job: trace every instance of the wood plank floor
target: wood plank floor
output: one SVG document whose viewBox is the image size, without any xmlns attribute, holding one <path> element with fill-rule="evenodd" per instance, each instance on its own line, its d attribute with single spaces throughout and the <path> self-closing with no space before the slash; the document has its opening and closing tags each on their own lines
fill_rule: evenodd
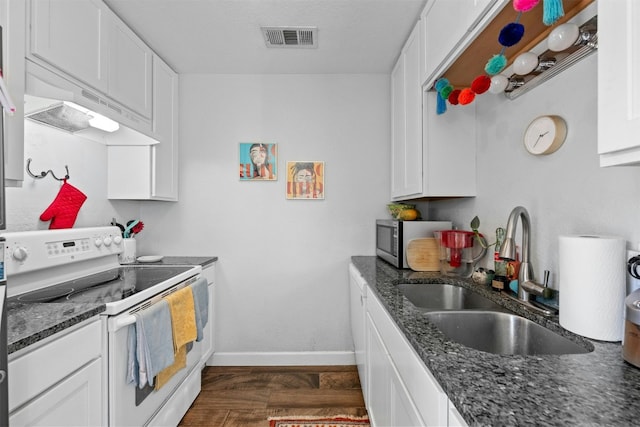
<svg viewBox="0 0 640 427">
<path fill-rule="evenodd" d="M 351 415 L 362 416 L 367 414 L 364 403 L 356 366 L 275 366 L 273 367 L 206 367 L 202 374 L 202 391 L 178 426 L 243 427 L 268 427 L 267 417 L 272 416 L 309 415 Z"/>
</svg>

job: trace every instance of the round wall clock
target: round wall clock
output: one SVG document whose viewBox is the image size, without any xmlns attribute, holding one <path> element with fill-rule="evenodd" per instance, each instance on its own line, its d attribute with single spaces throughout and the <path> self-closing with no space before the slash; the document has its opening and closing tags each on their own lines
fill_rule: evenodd
<svg viewBox="0 0 640 427">
<path fill-rule="evenodd" d="M 567 131 L 566 122 L 559 116 L 553 115 L 539 116 L 531 122 L 524 133 L 524 145 L 528 152 L 534 155 L 543 155 L 550 154 L 559 149 L 566 139 Z"/>
</svg>

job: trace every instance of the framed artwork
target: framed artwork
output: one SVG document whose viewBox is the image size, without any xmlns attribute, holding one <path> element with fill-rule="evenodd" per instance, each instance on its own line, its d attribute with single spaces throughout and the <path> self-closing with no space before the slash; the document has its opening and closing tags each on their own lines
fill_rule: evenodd
<svg viewBox="0 0 640 427">
<path fill-rule="evenodd" d="M 277 180 L 277 143 L 263 143 L 241 142 L 239 145 L 239 163 L 240 168 L 239 175 L 241 181 L 266 180 L 274 181 Z"/>
<path fill-rule="evenodd" d="M 302 199 L 319 200 L 324 199 L 324 162 L 318 161 L 287 161 L 287 180 L 286 195 L 287 199 Z"/>
</svg>

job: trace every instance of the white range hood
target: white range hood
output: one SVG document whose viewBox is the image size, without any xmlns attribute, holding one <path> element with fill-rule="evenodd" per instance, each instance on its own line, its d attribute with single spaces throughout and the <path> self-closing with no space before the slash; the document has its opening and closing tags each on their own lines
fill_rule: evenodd
<svg viewBox="0 0 640 427">
<path fill-rule="evenodd" d="M 28 60 L 26 60 L 25 105 L 25 118 L 37 123 L 108 145 L 152 145 L 160 142 L 152 137 L 150 120 L 139 116 L 98 93 L 82 87 Z M 105 117 L 109 121 L 108 128 L 100 127 L 94 122 L 101 117 Z"/>
</svg>

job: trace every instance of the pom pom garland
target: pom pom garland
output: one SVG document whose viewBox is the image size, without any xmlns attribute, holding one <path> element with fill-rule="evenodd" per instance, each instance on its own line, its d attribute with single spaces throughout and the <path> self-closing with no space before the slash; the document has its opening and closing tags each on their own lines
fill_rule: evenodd
<svg viewBox="0 0 640 427">
<path fill-rule="evenodd" d="M 505 67 L 507 63 L 506 57 L 502 54 L 498 54 L 493 56 L 487 63 L 485 67 L 485 71 L 488 75 L 492 76 L 497 74 L 501 72 Z"/>
<path fill-rule="evenodd" d="M 450 94 L 454 89 L 453 86 L 449 85 L 445 87 L 440 91 L 440 94 L 443 99 L 447 99 Z"/>
<path fill-rule="evenodd" d="M 521 41 L 525 32 L 524 26 L 519 22 L 523 12 L 528 12 L 538 5 L 541 0 L 513 0 L 513 9 L 519 13 L 514 21 L 504 26 L 498 36 L 498 42 L 503 46 L 501 51 L 490 59 L 486 64 L 484 70 L 486 74 L 479 75 L 472 82 L 469 88 L 455 89 L 446 78 L 442 77 L 435 82 L 434 87 L 437 92 L 437 114 L 443 114 L 446 110 L 446 102 L 455 105 L 467 105 L 474 101 L 476 96 L 488 91 L 492 93 L 502 93 L 509 84 L 509 78 L 499 74 L 506 68 L 507 60 L 504 53 L 507 48 L 515 45 Z M 543 23 L 548 26 L 553 25 L 564 15 L 563 0 L 543 0 Z M 523 74 L 515 69 L 517 60 L 514 64 L 514 73 Z M 524 56 L 520 55 L 516 60 Z M 537 61 L 529 61 L 532 63 Z"/>
<path fill-rule="evenodd" d="M 458 98 L 460 105 L 466 105 L 472 102 L 475 98 L 476 94 L 469 88 L 466 88 L 462 90 L 461 91 Z"/>
<path fill-rule="evenodd" d="M 441 78 L 437 80 L 434 86 L 436 91 L 440 92 L 441 90 L 450 85 L 449 80 L 445 78 Z"/>
<path fill-rule="evenodd" d="M 485 75 L 481 75 L 476 77 L 471 84 L 471 90 L 479 95 L 484 93 L 488 90 L 491 85 L 491 78 Z"/>
<path fill-rule="evenodd" d="M 461 90 L 457 89 L 452 91 L 448 98 L 449 103 L 453 105 L 457 105 L 459 104 L 459 100 L 458 99 L 461 92 Z"/>
<path fill-rule="evenodd" d="M 522 24 L 515 22 L 506 25 L 500 32 L 498 39 L 499 43 L 503 46 L 508 47 L 512 46 L 518 43 L 522 38 L 524 34 L 524 27 Z"/>
<path fill-rule="evenodd" d="M 437 97 L 436 114 L 440 115 L 445 113 L 447 109 L 445 100 L 441 95 L 440 93 L 437 93 Z"/>
<path fill-rule="evenodd" d="M 513 6 L 516 11 L 521 12 L 526 12 L 534 8 L 539 2 L 539 0 L 514 0 L 513 2 Z"/>
</svg>

